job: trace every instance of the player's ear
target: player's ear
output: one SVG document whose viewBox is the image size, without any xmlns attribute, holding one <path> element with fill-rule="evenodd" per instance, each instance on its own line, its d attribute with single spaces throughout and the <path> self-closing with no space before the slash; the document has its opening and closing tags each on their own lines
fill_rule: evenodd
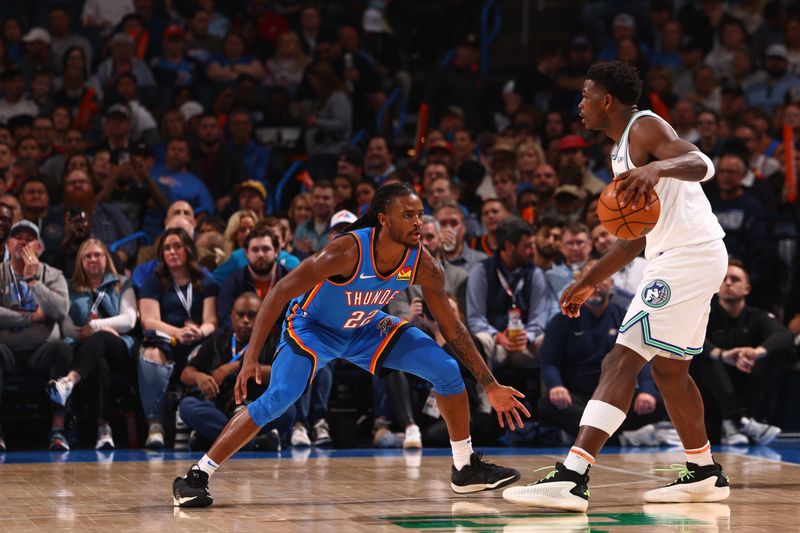
<svg viewBox="0 0 800 533">
<path fill-rule="evenodd" d="M 385 213 L 378 213 L 377 216 L 377 218 L 379 226 L 381 226 L 385 225 L 386 217 Z"/>
</svg>

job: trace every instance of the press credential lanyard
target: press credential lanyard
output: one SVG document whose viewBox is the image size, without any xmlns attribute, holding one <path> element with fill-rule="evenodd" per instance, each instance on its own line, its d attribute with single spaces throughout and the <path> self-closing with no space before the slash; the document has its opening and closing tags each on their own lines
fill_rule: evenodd
<svg viewBox="0 0 800 533">
<path fill-rule="evenodd" d="M 234 362 L 241 358 L 246 351 L 249 345 L 249 341 L 240 351 L 237 352 L 236 347 L 236 337 L 233 333 L 231 343 L 231 352 L 232 356 L 230 362 Z"/>
<path fill-rule="evenodd" d="M 519 279 L 513 291 L 512 290 L 508 282 L 499 268 L 496 270 L 500 283 L 504 290 L 512 300 L 512 309 L 517 307 L 515 300 L 516 296 L 522 288 L 524 284 L 524 275 Z"/>
<path fill-rule="evenodd" d="M 190 321 L 192 319 L 191 312 L 192 305 L 193 299 L 193 288 L 191 282 L 188 285 L 185 297 L 178 284 L 177 285 L 173 279 L 172 284 L 174 289 L 179 299 L 181 304 L 185 310 Z"/>
</svg>

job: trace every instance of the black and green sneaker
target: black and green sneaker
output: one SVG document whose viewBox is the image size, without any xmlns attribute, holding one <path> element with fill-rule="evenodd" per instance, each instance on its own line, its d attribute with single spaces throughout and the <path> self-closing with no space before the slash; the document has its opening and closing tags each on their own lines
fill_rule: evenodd
<svg viewBox="0 0 800 533">
<path fill-rule="evenodd" d="M 577 512 L 583 512 L 587 511 L 590 492 L 588 486 L 589 479 L 588 470 L 583 474 L 567 469 L 562 463 L 557 462 L 554 470 L 549 472 L 547 476 L 532 484 L 508 488 L 502 493 L 505 499 L 512 502 L 530 506 Z"/>
<path fill-rule="evenodd" d="M 677 473 L 677 479 L 660 488 L 649 491 L 644 494 L 644 501 L 650 503 L 670 503 L 711 502 L 720 501 L 728 498 L 730 493 L 729 479 L 722 469 L 721 465 L 715 463 L 711 465 L 701 466 L 688 462 L 684 465 L 674 464 L 668 469 L 657 469 L 653 471 L 672 471 Z"/>
</svg>

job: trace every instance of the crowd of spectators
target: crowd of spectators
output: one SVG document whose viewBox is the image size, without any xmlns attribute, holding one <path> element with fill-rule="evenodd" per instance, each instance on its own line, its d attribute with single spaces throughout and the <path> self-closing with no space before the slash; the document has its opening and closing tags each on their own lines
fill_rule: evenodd
<svg viewBox="0 0 800 533">
<path fill-rule="evenodd" d="M 113 449 L 120 438 L 120 390 L 134 391 L 126 406 L 138 417 L 144 447 L 171 447 L 175 433 L 188 425 L 192 449 L 209 445 L 236 410 L 232 388 L 259 304 L 281 278 L 336 236 L 366 209 L 377 187 L 391 181 L 408 181 L 418 190 L 425 209 L 422 244 L 443 264 L 450 301 L 498 377 L 524 390 L 535 415 L 524 431 L 500 433 L 481 389 L 467 379 L 476 441 L 559 445 L 575 434 L 581 411 L 596 385 L 601 365 L 644 272 L 642 257 L 596 288 L 578 321 L 561 316 L 557 299 L 574 277 L 613 247 L 616 238 L 597 222 L 597 196 L 612 178 L 609 154 L 614 142 L 582 127 L 577 111 L 585 71 L 596 60 L 620 60 L 638 67 L 645 86 L 638 107 L 655 111 L 716 162 L 716 178 L 703 185 L 726 236 L 731 263 L 718 299 L 713 302 L 705 349 L 691 367 L 704 396 L 711 435 L 728 444 L 767 443 L 780 433 L 778 399 L 800 330 L 800 281 L 797 277 L 797 145 L 800 135 L 800 6 L 797 2 L 700 0 L 586 1 L 575 31 L 556 40 L 534 38 L 532 50 L 520 49 L 516 71 L 481 70 L 473 2 L 362 2 L 87 0 L 0 9 L 0 234 L 5 253 L 0 272 L 0 397 L 6 414 L 24 393 L 49 402 L 49 449 L 66 450 L 76 443 L 72 425 L 96 425 L 96 449 Z M 320 371 L 298 404 L 261 431 L 251 444 L 255 450 L 349 442 L 361 423 L 342 421 L 354 412 L 369 419 L 366 441 L 376 446 L 420 447 L 448 443 L 430 386 L 400 372 L 354 385 L 346 364 L 335 364 Z M 625 427 L 614 438 L 625 446 L 675 442 L 659 394 L 646 366 Z M 416 287 L 388 307 L 448 348 Z M 275 324 L 261 356 L 264 385 L 282 324 Z M 395 127 L 403 114 L 382 107 L 397 89 L 412 121 Z M 2 425 L 0 452 L 17 439 L 14 423 Z M 426 120 L 423 139 L 415 139 L 413 120 Z M 452 30 L 442 31 L 437 21 L 454 13 Z"/>
</svg>

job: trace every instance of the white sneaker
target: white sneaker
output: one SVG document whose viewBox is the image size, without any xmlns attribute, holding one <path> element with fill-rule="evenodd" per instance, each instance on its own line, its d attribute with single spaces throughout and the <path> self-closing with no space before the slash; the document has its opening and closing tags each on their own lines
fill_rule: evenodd
<svg viewBox="0 0 800 533">
<path fill-rule="evenodd" d="M 311 441 L 308 434 L 308 431 L 304 425 L 297 423 L 294 427 L 291 437 L 290 441 L 292 446 L 297 447 L 306 447 L 311 446 Z"/>
<path fill-rule="evenodd" d="M 637 429 L 622 432 L 619 436 L 619 441 L 622 446 L 659 446 L 660 442 L 655 429 L 655 425 L 649 424 Z"/>
<path fill-rule="evenodd" d="M 65 406 L 67 401 L 71 394 L 73 389 L 73 382 L 67 379 L 67 377 L 62 377 L 56 380 L 52 380 L 47 384 L 46 389 L 48 395 L 52 401 L 62 406 Z"/>
<path fill-rule="evenodd" d="M 767 445 L 777 438 L 782 431 L 779 427 L 759 422 L 749 417 L 741 417 L 741 432 L 756 445 Z"/>
<path fill-rule="evenodd" d="M 145 447 L 146 448 L 154 450 L 161 450 L 164 446 L 164 430 L 161 423 L 156 422 L 149 425 L 148 436 L 146 440 Z"/>
<path fill-rule="evenodd" d="M 398 448 L 402 447 L 405 437 L 404 433 L 396 432 L 392 432 L 388 427 L 381 427 L 376 430 L 373 439 L 373 446 L 381 448 Z"/>
<path fill-rule="evenodd" d="M 98 426 L 96 446 L 95 445 L 95 450 L 114 450 L 115 446 L 112 433 L 110 426 L 106 423 Z"/>
<path fill-rule="evenodd" d="M 748 437 L 741 433 L 733 420 L 727 419 L 722 421 L 722 427 L 721 444 L 729 446 L 747 446 L 749 443 Z"/>
<path fill-rule="evenodd" d="M 674 427 L 671 422 L 663 421 L 655 424 L 656 435 L 660 444 L 671 446 L 682 446 L 682 443 L 676 429 Z"/>
<path fill-rule="evenodd" d="M 714 502 L 723 500 L 729 497 L 729 479 L 718 463 L 701 467 L 688 461 L 685 465 L 675 464 L 669 469 L 662 469 L 677 472 L 677 479 L 660 488 L 647 491 L 644 495 L 644 501 L 648 503 L 679 503 L 702 502 Z"/>
<path fill-rule="evenodd" d="M 405 428 L 405 436 L 402 447 L 405 448 L 422 448 L 422 444 L 420 428 L 416 424 L 412 424 Z"/>
<path fill-rule="evenodd" d="M 329 446 L 332 442 L 330 434 L 329 426 L 325 419 L 320 419 L 314 424 L 313 429 L 314 433 L 314 437 L 313 446 Z"/>
</svg>

